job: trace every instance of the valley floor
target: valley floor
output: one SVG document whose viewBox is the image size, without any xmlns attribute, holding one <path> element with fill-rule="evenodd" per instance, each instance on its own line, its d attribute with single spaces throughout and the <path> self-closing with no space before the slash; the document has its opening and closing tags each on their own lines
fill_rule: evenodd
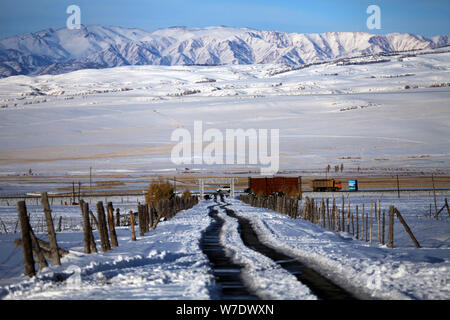
<svg viewBox="0 0 450 320">
<path fill-rule="evenodd" d="M 329 165 L 334 166 L 343 163 L 345 168 L 356 171 L 358 167 L 382 171 L 397 168 L 419 172 L 424 169 L 428 173 L 438 170 L 448 170 L 450 163 L 449 127 L 450 75 L 450 52 L 404 57 L 391 56 L 386 62 L 372 64 L 342 65 L 332 62 L 297 70 L 293 70 L 282 65 L 230 65 L 210 67 L 190 66 L 129 66 L 98 70 L 84 70 L 53 76 L 15 76 L 0 80 L 0 166 L 1 175 L 23 175 L 31 169 L 37 175 L 56 175 L 88 174 L 90 166 L 95 171 L 108 174 L 123 173 L 164 172 L 180 170 L 202 170 L 206 174 L 218 174 L 234 169 L 242 169 L 242 165 L 199 165 L 189 164 L 175 165 L 171 160 L 171 151 L 177 141 L 171 141 L 171 134 L 178 128 L 185 128 L 193 135 L 194 121 L 202 121 L 204 133 L 207 129 L 217 129 L 223 133 L 228 129 L 280 129 L 280 170 L 324 170 Z M 246 169 L 256 173 L 262 165 L 260 161 Z"/>
</svg>

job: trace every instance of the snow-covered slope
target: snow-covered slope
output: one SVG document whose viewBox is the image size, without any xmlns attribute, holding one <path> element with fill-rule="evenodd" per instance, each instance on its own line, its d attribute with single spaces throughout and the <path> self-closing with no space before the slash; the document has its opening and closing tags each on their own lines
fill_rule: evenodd
<svg viewBox="0 0 450 320">
<path fill-rule="evenodd" d="M 82 69 L 111 67 L 127 65 L 199 65 L 275 63 L 280 64 L 298 65 L 345 57 L 401 51 L 416 50 L 446 46 L 450 44 L 448 35 L 434 37 L 430 39 L 422 36 L 396 33 L 384 35 L 380 35 L 358 32 L 331 32 L 320 34 L 303 34 L 228 27 L 211 27 L 199 29 L 183 27 L 174 27 L 162 29 L 151 32 L 138 29 L 93 25 L 83 26 L 78 30 L 71 30 L 64 28 L 58 30 L 48 29 L 39 32 L 20 35 L 0 40 L 0 77 L 23 74 L 57 74 Z"/>
</svg>

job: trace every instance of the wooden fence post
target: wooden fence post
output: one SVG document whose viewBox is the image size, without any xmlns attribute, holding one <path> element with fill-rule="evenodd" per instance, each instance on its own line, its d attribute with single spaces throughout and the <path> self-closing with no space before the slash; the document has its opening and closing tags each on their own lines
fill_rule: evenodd
<svg viewBox="0 0 450 320">
<path fill-rule="evenodd" d="M 60 216 L 58 222 L 57 232 L 61 232 L 62 226 L 62 216 Z"/>
<path fill-rule="evenodd" d="M 362 226 L 361 235 L 361 240 L 364 241 L 365 229 L 365 208 L 363 203 L 362 210 L 362 217 L 361 222 Z"/>
<path fill-rule="evenodd" d="M 82 199 L 79 204 L 81 209 L 82 219 L 83 223 L 84 241 L 84 251 L 87 255 L 91 253 L 91 241 L 90 237 L 91 237 L 89 228 L 90 226 L 89 216 L 87 210 L 86 212 L 86 207 L 87 203 L 85 203 Z"/>
<path fill-rule="evenodd" d="M 326 219 L 325 214 L 326 208 L 324 199 L 323 198 L 321 203 L 322 217 L 322 227 L 325 228 L 326 226 Z"/>
<path fill-rule="evenodd" d="M 120 227 L 120 208 L 116 208 L 116 226 L 119 227 Z"/>
<path fill-rule="evenodd" d="M 332 229 L 337 231 L 337 227 L 336 212 L 336 200 L 333 196 L 332 211 L 333 227 Z"/>
<path fill-rule="evenodd" d="M 354 218 L 353 212 L 351 212 L 351 219 L 352 229 L 352 233 L 353 237 L 355 235 L 355 231 Z"/>
<path fill-rule="evenodd" d="M 299 200 L 297 199 L 295 199 L 294 208 L 295 212 L 294 210 L 294 219 L 297 219 L 299 210 Z"/>
<path fill-rule="evenodd" d="M 369 217 L 369 212 L 367 212 L 367 214 L 365 216 L 365 241 L 368 241 L 369 240 L 368 236 L 369 230 L 369 223 L 368 225 Z"/>
<path fill-rule="evenodd" d="M 151 206 L 150 209 L 150 228 L 153 229 L 154 229 L 154 227 L 156 216 L 156 210 L 152 203 L 149 205 Z"/>
<path fill-rule="evenodd" d="M 377 242 L 379 245 L 381 242 L 381 228 L 380 224 L 381 218 L 381 211 L 380 200 L 378 200 L 378 207 L 377 224 Z"/>
<path fill-rule="evenodd" d="M 138 207 L 138 214 L 139 232 L 140 236 L 144 236 L 145 234 L 144 223 L 144 219 L 143 206 L 139 204 Z"/>
<path fill-rule="evenodd" d="M 129 214 L 130 216 L 131 233 L 131 237 L 132 241 L 136 241 L 135 228 L 134 215 L 132 211 L 130 210 Z"/>
<path fill-rule="evenodd" d="M 93 223 L 94 224 L 96 229 L 99 230 L 99 224 L 95 216 L 92 212 L 93 211 L 89 210 L 89 217 L 92 219 L 91 224 L 91 228 Z"/>
<path fill-rule="evenodd" d="M 43 252 L 40 247 L 38 240 L 35 235 L 30 225 L 30 235 L 32 243 L 32 247 L 35 258 L 36 261 L 40 270 L 44 269 L 44 268 L 48 267 L 48 264 L 46 260 Z"/>
<path fill-rule="evenodd" d="M 359 220 L 358 205 L 356 205 L 356 239 L 360 240 L 359 239 Z"/>
<path fill-rule="evenodd" d="M 445 206 L 447 207 L 447 211 L 449 218 L 450 216 L 450 208 L 448 206 L 447 198 L 445 198 Z"/>
<path fill-rule="evenodd" d="M 114 211 L 113 207 L 112 202 L 108 202 L 107 204 L 108 220 L 109 230 L 111 239 L 111 243 L 112 247 L 117 247 L 118 245 L 117 236 L 115 231 L 114 216 Z"/>
<path fill-rule="evenodd" d="M 373 223 L 373 214 L 372 210 L 373 200 L 371 200 L 371 210 L 370 214 L 369 229 L 369 241 L 371 245 L 372 243 L 372 239 Z M 376 204 L 375 203 L 375 213 L 377 210 Z"/>
<path fill-rule="evenodd" d="M 327 218 L 328 230 L 331 230 L 331 224 L 330 215 L 329 202 L 329 198 L 327 198 L 326 203 L 326 212 Z"/>
<path fill-rule="evenodd" d="M 97 207 L 98 225 L 101 243 L 101 247 L 103 252 L 107 251 L 111 249 L 109 241 L 107 226 L 103 203 L 104 202 L 100 201 L 98 202 L 97 203 Z"/>
<path fill-rule="evenodd" d="M 158 220 L 161 216 L 162 218 L 164 213 L 163 210 L 163 202 L 162 200 L 158 200 L 158 202 L 156 204 L 158 216 Z"/>
<path fill-rule="evenodd" d="M 146 221 L 145 224 L 146 231 L 147 233 L 150 229 L 151 217 L 150 218 L 151 212 L 151 205 L 147 203 L 144 207 L 145 221 Z M 174 216 L 176 212 L 174 208 Z"/>
<path fill-rule="evenodd" d="M 406 222 L 401 215 L 397 208 L 394 207 L 394 211 L 396 214 L 398 218 L 404 227 L 406 231 L 409 235 L 414 243 L 416 247 L 417 248 L 421 248 L 421 247 L 419 243 L 414 236 L 412 232 Z"/>
<path fill-rule="evenodd" d="M 303 206 L 302 219 L 307 220 L 308 218 L 309 201 L 309 197 L 305 197 L 305 200 Z M 276 201 L 276 198 L 275 196 L 275 200 Z M 275 204 L 277 203 L 275 202 Z"/>
<path fill-rule="evenodd" d="M 42 194 L 41 192 L 41 202 L 43 207 L 46 220 L 48 238 L 49 240 L 52 259 L 54 265 L 60 265 L 60 257 L 58 253 L 58 248 L 55 229 L 54 228 L 53 219 L 52 219 L 50 206 L 49 204 L 47 192 L 43 192 Z"/>
<path fill-rule="evenodd" d="M 382 245 L 386 244 L 385 243 L 385 209 L 383 209 L 382 224 Z"/>
<path fill-rule="evenodd" d="M 441 209 L 440 208 L 436 215 L 436 219 L 438 219 L 438 217 L 440 213 L 440 212 L 444 210 L 444 208 L 447 208 L 447 210 L 450 217 L 450 211 L 448 205 L 447 198 L 445 198 L 445 200 L 444 204 Z M 431 213 L 431 210 L 430 211 Z"/>
<path fill-rule="evenodd" d="M 20 201 L 17 203 L 18 211 L 18 218 L 20 222 L 21 232 L 22 236 L 23 250 L 24 260 L 25 274 L 30 277 L 34 276 L 36 273 L 34 263 L 32 248 L 32 242 L 30 234 L 30 228 L 25 201 Z"/>
<path fill-rule="evenodd" d="M 98 252 L 96 245 L 94 236 L 91 222 L 90 217 L 91 215 L 95 218 L 90 209 L 89 211 L 89 203 L 85 202 L 84 205 L 85 206 L 84 210 L 86 211 L 86 215 L 88 219 L 88 224 L 89 234 L 90 240 L 91 252 L 96 253 Z"/>
<path fill-rule="evenodd" d="M 435 187 L 434 180 L 434 176 L 432 173 L 432 180 L 433 194 L 434 198 L 435 212 L 435 218 L 438 219 L 437 206 L 436 196 Z"/>
<path fill-rule="evenodd" d="M 394 246 L 394 206 L 390 206 L 389 211 L 388 231 L 388 245 L 387 243 L 388 248 L 393 248 Z"/>
<path fill-rule="evenodd" d="M 351 208 L 350 199 L 348 199 L 348 204 L 347 219 L 347 233 L 351 232 L 350 231 L 350 211 L 351 213 L 350 208 Z"/>
<path fill-rule="evenodd" d="M 448 203 L 447 198 L 445 198 L 445 205 L 447 209 L 448 215 L 450 218 L 450 209 Z"/>
</svg>

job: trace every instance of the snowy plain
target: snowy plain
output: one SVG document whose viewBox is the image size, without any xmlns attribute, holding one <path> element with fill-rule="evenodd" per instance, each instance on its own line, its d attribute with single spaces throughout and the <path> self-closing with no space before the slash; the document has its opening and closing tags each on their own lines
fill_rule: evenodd
<svg viewBox="0 0 450 320">
<path fill-rule="evenodd" d="M 82 70 L 60 75 L 16 76 L 0 79 L 0 167 L 1 175 L 25 173 L 30 167 L 37 174 L 67 174 L 88 171 L 90 166 L 104 172 L 137 172 L 173 170 L 177 168 L 205 169 L 205 165 L 187 165 L 177 166 L 169 159 L 174 142 L 169 139 L 176 128 L 185 128 L 193 132 L 194 121 L 202 120 L 204 129 L 280 129 L 280 169 L 310 169 L 325 168 L 332 160 L 343 162 L 346 167 L 385 168 L 399 167 L 420 170 L 426 168 L 448 169 L 450 149 L 448 138 L 450 134 L 449 115 L 450 52 L 411 56 L 395 55 L 379 63 L 341 65 L 339 61 L 310 66 L 302 69 L 296 69 L 283 65 L 262 64 L 258 65 L 190 66 L 128 66 L 98 70 Z M 374 57 L 349 59 L 355 63 L 370 61 Z M 224 169 L 213 167 L 217 171 Z"/>
</svg>

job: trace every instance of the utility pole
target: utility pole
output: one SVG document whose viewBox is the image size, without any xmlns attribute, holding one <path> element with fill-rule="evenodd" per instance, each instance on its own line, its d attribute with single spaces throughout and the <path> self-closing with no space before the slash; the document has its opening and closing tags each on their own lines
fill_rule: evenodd
<svg viewBox="0 0 450 320">
<path fill-rule="evenodd" d="M 400 198 L 400 194 L 399 183 L 399 179 L 398 175 L 396 176 L 397 180 L 397 186 L 398 198 Z"/>
<path fill-rule="evenodd" d="M 91 191 L 92 185 L 92 167 L 90 167 L 89 170 L 89 187 Z"/>
</svg>

